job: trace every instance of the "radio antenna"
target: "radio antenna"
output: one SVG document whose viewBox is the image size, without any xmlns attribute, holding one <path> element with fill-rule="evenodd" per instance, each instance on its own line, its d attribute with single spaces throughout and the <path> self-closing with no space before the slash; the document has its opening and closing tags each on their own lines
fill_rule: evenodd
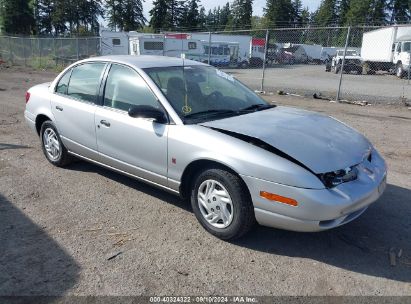
<svg viewBox="0 0 411 304">
<path fill-rule="evenodd" d="M 185 75 L 185 57 L 184 46 L 184 42 L 181 35 L 181 51 L 182 65 L 183 73 L 184 91 L 185 89 L 184 96 L 184 105 L 182 109 L 183 113 L 185 114 L 189 114 L 192 110 L 192 109 L 188 104 L 188 92 L 187 83 Z"/>
</svg>

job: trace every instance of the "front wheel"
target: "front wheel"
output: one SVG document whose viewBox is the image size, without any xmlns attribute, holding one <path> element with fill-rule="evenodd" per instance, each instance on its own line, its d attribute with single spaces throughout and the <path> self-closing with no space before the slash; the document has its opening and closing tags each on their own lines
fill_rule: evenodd
<svg viewBox="0 0 411 304">
<path fill-rule="evenodd" d="M 339 74 L 341 68 L 340 65 L 336 65 L 334 68 L 334 72 L 335 74 Z"/>
<path fill-rule="evenodd" d="M 56 127 L 52 121 L 48 120 L 43 123 L 41 127 L 40 134 L 43 152 L 49 162 L 58 167 L 62 167 L 72 162 L 72 156 L 68 154 L 68 152 L 61 140 L 58 132 Z"/>
<path fill-rule="evenodd" d="M 405 74 L 404 71 L 402 63 L 398 63 L 396 67 L 396 75 L 398 78 L 402 78 L 404 75 Z"/>
<path fill-rule="evenodd" d="M 196 217 L 200 223 L 208 232 L 221 239 L 226 240 L 230 240 L 238 238 L 242 236 L 250 230 L 255 222 L 254 208 L 249 194 L 243 181 L 237 175 L 222 169 L 208 169 L 199 174 L 194 183 L 191 193 L 191 202 L 192 208 Z"/>
</svg>

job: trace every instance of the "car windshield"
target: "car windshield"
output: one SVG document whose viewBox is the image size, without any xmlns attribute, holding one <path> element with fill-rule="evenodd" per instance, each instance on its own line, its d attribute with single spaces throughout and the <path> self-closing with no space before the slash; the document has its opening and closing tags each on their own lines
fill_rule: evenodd
<svg viewBox="0 0 411 304">
<path fill-rule="evenodd" d="M 201 122 L 239 115 L 246 114 L 250 112 L 264 110 L 273 107 L 245 86 L 230 75 L 212 67 L 199 65 L 150 68 L 144 70 L 162 91 L 174 109 L 186 124 Z"/>
</svg>

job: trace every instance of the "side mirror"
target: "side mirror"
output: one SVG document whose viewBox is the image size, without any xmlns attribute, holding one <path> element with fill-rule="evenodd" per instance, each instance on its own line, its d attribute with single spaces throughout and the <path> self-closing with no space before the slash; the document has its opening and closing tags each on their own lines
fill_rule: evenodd
<svg viewBox="0 0 411 304">
<path fill-rule="evenodd" d="M 140 105 L 136 106 L 131 106 L 128 111 L 128 115 L 131 117 L 138 118 L 143 118 L 154 119 L 155 122 L 160 123 L 165 123 L 167 122 L 167 118 L 165 114 L 162 110 L 155 108 L 151 106 L 143 105 Z"/>
</svg>

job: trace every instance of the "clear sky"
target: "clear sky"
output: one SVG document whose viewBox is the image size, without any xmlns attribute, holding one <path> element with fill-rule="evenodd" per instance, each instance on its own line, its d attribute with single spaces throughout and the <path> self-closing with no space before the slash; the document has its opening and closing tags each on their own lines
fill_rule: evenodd
<svg viewBox="0 0 411 304">
<path fill-rule="evenodd" d="M 223 6 L 227 1 L 228 0 L 201 0 L 201 4 L 205 7 L 207 13 L 208 9 L 212 9 L 218 5 Z M 254 0 L 253 7 L 253 15 L 257 15 L 260 16 L 263 14 L 263 7 L 265 7 L 266 1 L 267 0 Z M 305 7 L 309 7 L 310 11 L 314 11 L 319 7 L 321 0 L 302 0 L 303 6 Z M 144 14 L 148 20 L 149 15 L 148 13 L 149 11 L 152 7 L 152 0 L 145 0 L 145 2 L 143 2 Z M 232 0 L 228 1 L 232 2 Z"/>
</svg>

